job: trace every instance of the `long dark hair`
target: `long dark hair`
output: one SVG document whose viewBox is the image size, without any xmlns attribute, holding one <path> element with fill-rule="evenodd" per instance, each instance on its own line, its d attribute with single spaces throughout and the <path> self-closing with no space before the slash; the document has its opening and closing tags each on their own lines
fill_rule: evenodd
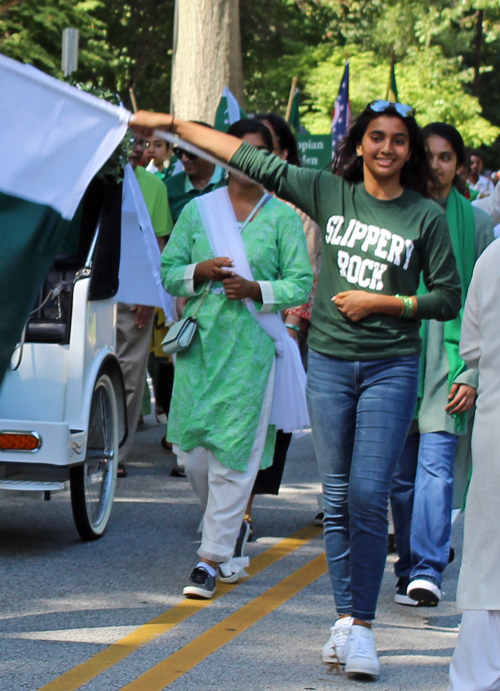
<svg viewBox="0 0 500 691">
<path fill-rule="evenodd" d="M 262 121 L 268 121 L 274 131 L 280 151 L 288 150 L 287 162 L 299 167 L 302 164 L 299 157 L 297 141 L 290 127 L 285 119 L 279 115 L 272 113 L 259 113 L 254 116 L 254 120 Z"/>
<path fill-rule="evenodd" d="M 434 122 L 425 126 L 421 131 L 425 141 L 430 137 L 434 135 L 438 136 L 446 140 L 451 146 L 457 158 L 457 167 L 462 166 L 467 167 L 467 159 L 465 145 L 462 136 L 456 128 L 446 123 L 440 122 Z M 466 187 L 464 182 L 460 175 L 456 174 L 453 180 L 453 185 L 464 197 L 466 192 Z"/>
<path fill-rule="evenodd" d="M 242 139 L 246 134 L 255 133 L 260 134 L 268 151 L 272 154 L 273 148 L 273 142 L 272 135 L 268 127 L 267 127 L 261 122 L 251 119 L 245 118 L 233 123 L 229 128 L 227 133 L 240 139 Z"/>
<path fill-rule="evenodd" d="M 410 160 L 405 163 L 400 173 L 400 181 L 402 186 L 417 192 L 425 197 L 429 197 L 429 183 L 433 181 L 434 177 L 428 161 L 428 157 L 422 132 L 413 116 L 402 117 L 393 106 L 389 106 L 381 112 L 375 112 L 368 105 L 351 125 L 346 136 L 341 142 L 336 151 L 333 163 L 333 172 L 339 175 L 346 181 L 355 183 L 363 181 L 363 158 L 357 155 L 356 148 L 361 142 L 370 122 L 381 116 L 398 117 L 405 125 L 409 134 L 409 142 L 411 154 Z"/>
</svg>

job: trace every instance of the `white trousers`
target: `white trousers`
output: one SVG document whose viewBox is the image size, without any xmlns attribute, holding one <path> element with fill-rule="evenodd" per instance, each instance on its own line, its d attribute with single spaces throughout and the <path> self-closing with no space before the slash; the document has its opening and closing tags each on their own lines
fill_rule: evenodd
<svg viewBox="0 0 500 691">
<path fill-rule="evenodd" d="M 275 364 L 273 364 L 266 388 L 260 418 L 246 471 L 238 471 L 222 465 L 211 451 L 203 447 L 198 447 L 188 452 L 183 452 L 174 444 L 173 451 L 178 455 L 178 463 L 185 466 L 186 474 L 193 489 L 197 495 L 204 513 L 202 523 L 202 539 L 198 554 L 203 558 L 220 563 L 229 561 L 232 556 L 247 504 L 259 469 L 267 434 L 272 403 Z"/>
<path fill-rule="evenodd" d="M 500 610 L 466 610 L 463 615 L 456 645 L 450 668 L 450 691 L 495 691 L 500 689 Z"/>
</svg>

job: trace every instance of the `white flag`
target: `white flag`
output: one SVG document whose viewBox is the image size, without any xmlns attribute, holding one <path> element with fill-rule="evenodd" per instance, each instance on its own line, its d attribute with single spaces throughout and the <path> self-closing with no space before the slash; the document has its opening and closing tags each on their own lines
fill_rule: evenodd
<svg viewBox="0 0 500 691">
<path fill-rule="evenodd" d="M 89 183 L 121 141 L 127 129 L 130 114 L 124 107 L 118 107 L 49 76 L 33 67 L 0 55 L 0 92 L 2 96 L 0 138 L 2 161 L 0 168 L 0 191 L 15 197 L 47 206 L 60 213 L 63 219 L 71 219 Z"/>
<path fill-rule="evenodd" d="M 172 301 L 170 295 L 163 289 L 160 273 L 161 256 L 149 213 L 142 193 L 131 164 L 126 166 L 123 187 L 121 249 L 119 277 L 119 289 L 115 300 L 120 302 L 161 307 L 164 311 L 168 322 L 173 320 Z"/>
</svg>

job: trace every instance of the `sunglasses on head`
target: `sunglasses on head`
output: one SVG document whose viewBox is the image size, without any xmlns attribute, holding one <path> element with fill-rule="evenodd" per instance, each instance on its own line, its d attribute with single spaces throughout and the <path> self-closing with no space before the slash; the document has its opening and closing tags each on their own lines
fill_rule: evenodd
<svg viewBox="0 0 500 691">
<path fill-rule="evenodd" d="M 414 111 L 412 107 L 408 105 L 400 103 L 387 101 L 388 100 L 375 100 L 368 104 L 368 107 L 373 111 L 377 113 L 382 113 L 389 109 L 394 109 L 400 116 L 404 118 L 409 117 L 414 117 Z"/>
<path fill-rule="evenodd" d="M 186 156 L 188 159 L 193 160 L 197 159 L 198 157 L 197 155 L 189 152 L 179 147 L 173 147 L 173 152 L 176 157 L 180 160 L 181 160 L 183 156 Z"/>
</svg>

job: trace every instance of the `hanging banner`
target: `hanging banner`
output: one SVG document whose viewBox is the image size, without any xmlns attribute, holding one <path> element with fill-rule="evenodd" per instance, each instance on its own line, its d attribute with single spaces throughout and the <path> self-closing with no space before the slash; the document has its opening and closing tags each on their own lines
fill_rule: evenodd
<svg viewBox="0 0 500 691">
<path fill-rule="evenodd" d="M 297 139 L 300 158 L 303 166 L 321 170 L 330 166 L 332 159 L 332 138 L 330 134 L 323 135 L 303 134 L 298 134 Z"/>
</svg>

